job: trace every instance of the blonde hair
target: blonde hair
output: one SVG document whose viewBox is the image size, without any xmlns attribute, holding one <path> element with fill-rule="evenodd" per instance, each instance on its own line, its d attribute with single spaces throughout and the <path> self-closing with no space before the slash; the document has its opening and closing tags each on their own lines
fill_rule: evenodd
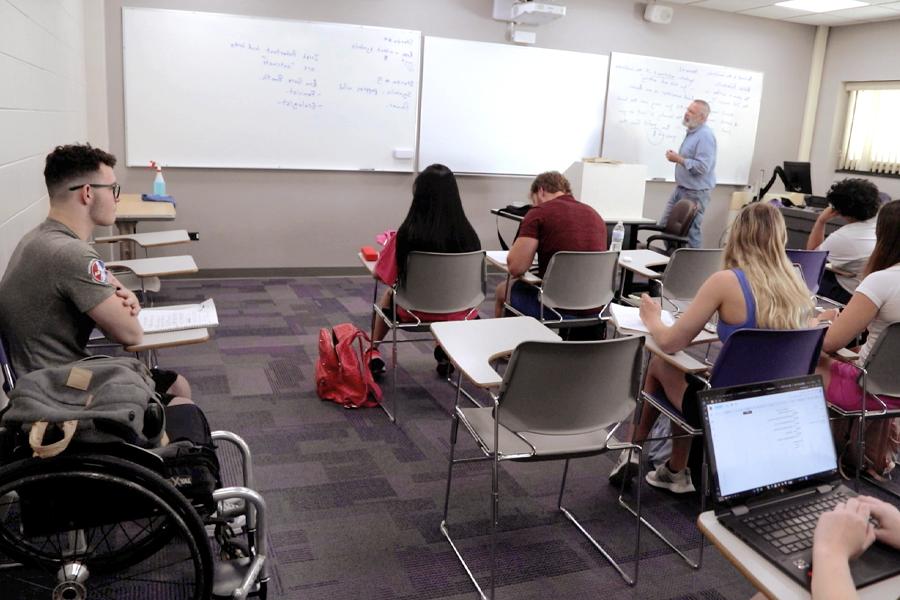
<svg viewBox="0 0 900 600">
<path fill-rule="evenodd" d="M 805 327 L 814 305 L 807 287 L 787 257 L 785 250 L 787 236 L 785 223 L 780 211 L 767 203 L 753 203 L 742 210 L 734 220 L 724 254 L 725 269 L 739 268 L 745 273 L 756 302 L 756 327 L 771 329 L 795 329 Z"/>
</svg>

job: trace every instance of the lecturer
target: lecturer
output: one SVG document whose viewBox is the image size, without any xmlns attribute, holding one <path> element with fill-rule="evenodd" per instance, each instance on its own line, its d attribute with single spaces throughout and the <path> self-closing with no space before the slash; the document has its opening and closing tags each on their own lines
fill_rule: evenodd
<svg viewBox="0 0 900 600">
<path fill-rule="evenodd" d="M 701 226 L 704 212 L 709 202 L 711 192 L 715 185 L 715 170 L 717 147 L 714 133 L 706 124 L 710 111 L 709 104 L 705 100 L 695 99 L 688 107 L 684 115 L 682 123 L 688 130 L 678 152 L 667 150 L 666 157 L 668 161 L 675 163 L 675 179 L 677 184 L 667 203 L 659 224 L 664 226 L 673 207 L 680 199 L 687 198 L 694 201 L 698 209 L 694 220 L 688 233 L 689 246 L 693 248 L 701 248 Z"/>
</svg>

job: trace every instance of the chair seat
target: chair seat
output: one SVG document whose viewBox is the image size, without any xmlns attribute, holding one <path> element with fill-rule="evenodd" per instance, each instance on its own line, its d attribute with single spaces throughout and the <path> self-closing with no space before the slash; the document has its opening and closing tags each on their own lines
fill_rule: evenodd
<svg viewBox="0 0 900 600">
<path fill-rule="evenodd" d="M 597 454 L 608 450 L 607 441 L 609 430 L 605 428 L 581 433 L 568 433 L 557 435 L 532 432 L 522 432 L 518 435 L 500 424 L 499 430 L 500 460 L 536 460 L 563 455 L 584 455 Z M 483 408 L 459 408 L 460 416 L 479 441 L 486 453 L 493 453 L 494 423 L 492 406 Z"/>
</svg>

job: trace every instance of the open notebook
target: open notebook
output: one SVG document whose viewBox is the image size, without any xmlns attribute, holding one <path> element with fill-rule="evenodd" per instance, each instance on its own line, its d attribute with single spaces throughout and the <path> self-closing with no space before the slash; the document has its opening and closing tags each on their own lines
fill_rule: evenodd
<svg viewBox="0 0 900 600">
<path fill-rule="evenodd" d="M 625 329 L 643 332 L 650 332 L 640 318 L 640 309 L 637 307 L 626 306 L 614 303 L 611 303 L 609 306 L 613 321 L 618 329 Z M 668 326 L 672 326 L 675 321 L 674 317 L 671 312 L 662 309 L 661 314 L 662 323 Z"/>
<path fill-rule="evenodd" d="M 215 305 L 213 299 L 208 299 L 199 304 L 193 304 L 146 308 L 141 310 L 138 317 L 145 333 L 156 333 L 190 329 L 215 327 L 219 325 Z"/>
</svg>

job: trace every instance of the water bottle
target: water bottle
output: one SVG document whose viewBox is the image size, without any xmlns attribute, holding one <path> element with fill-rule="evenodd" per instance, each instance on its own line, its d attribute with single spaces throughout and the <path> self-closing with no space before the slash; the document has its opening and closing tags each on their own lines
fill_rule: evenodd
<svg viewBox="0 0 900 600">
<path fill-rule="evenodd" d="M 155 167 L 156 171 L 156 175 L 153 184 L 153 195 L 160 196 L 166 196 L 166 186 L 165 181 L 162 174 L 161 167 L 157 164 L 155 162 L 151 162 L 151 165 Z"/>
<path fill-rule="evenodd" d="M 620 220 L 613 229 L 610 247 L 610 251 L 621 251 L 623 245 L 625 230 L 623 223 Z"/>
</svg>

